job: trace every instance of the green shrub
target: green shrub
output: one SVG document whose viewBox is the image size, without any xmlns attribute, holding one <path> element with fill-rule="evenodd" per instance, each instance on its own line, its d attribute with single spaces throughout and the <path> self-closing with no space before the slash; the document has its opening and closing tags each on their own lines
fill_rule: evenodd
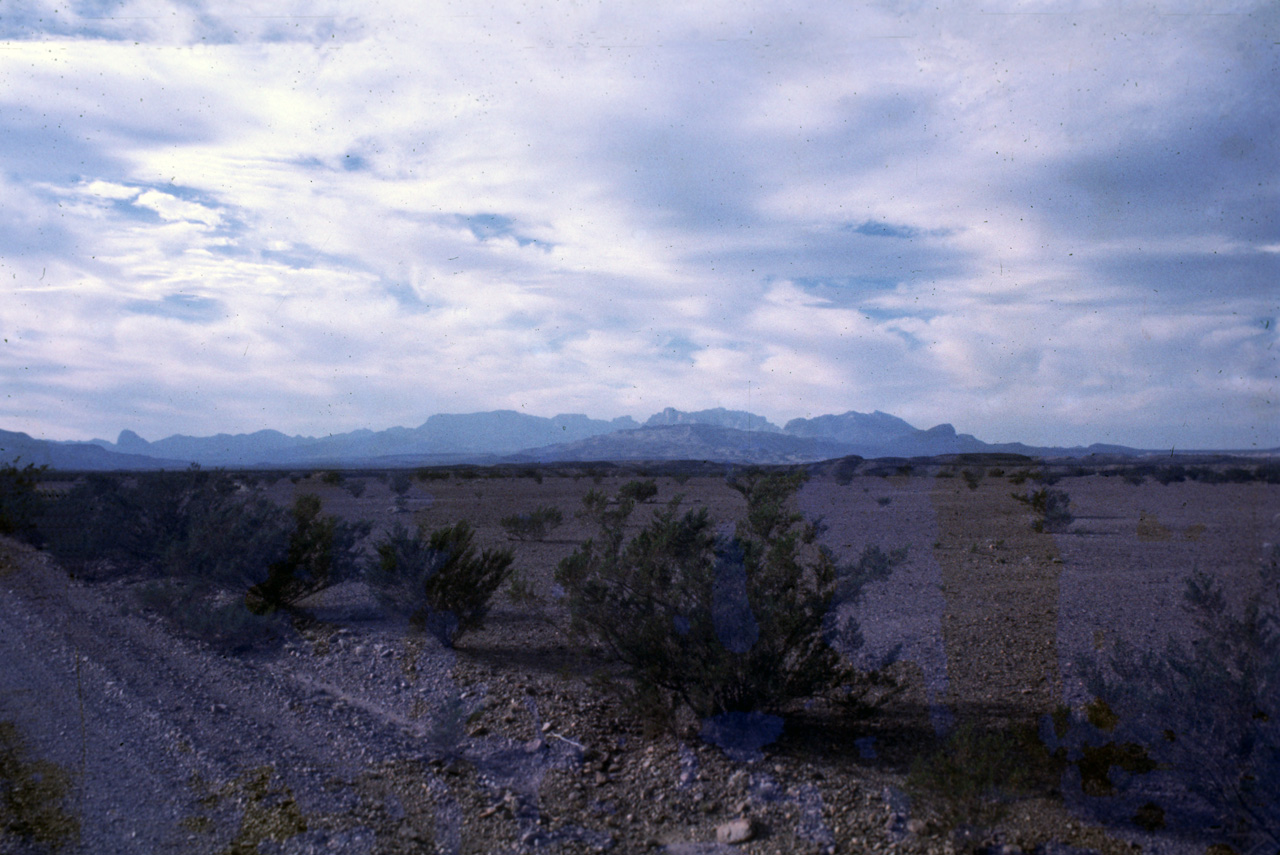
<svg viewBox="0 0 1280 855">
<path fill-rule="evenodd" d="M 15 464 L 5 464 L 0 470 L 0 534 L 18 536 L 30 540 L 38 540 L 37 522 L 42 503 L 38 488 L 40 476 L 48 467 L 36 467 L 31 464 L 19 469 Z"/>
<path fill-rule="evenodd" d="M 1171 643 L 1162 651 L 1138 651 L 1122 645 L 1104 660 L 1081 663 L 1088 690 L 1097 698 L 1064 741 L 1080 767 L 1084 794 L 1098 796 L 1085 802 L 1105 818 L 1124 820 L 1142 826 L 1158 817 L 1172 828 L 1211 829 L 1238 852 L 1274 852 L 1280 849 L 1280 547 L 1268 543 L 1255 591 L 1238 610 L 1230 607 L 1220 584 L 1202 573 L 1188 579 L 1183 604 L 1195 621 L 1199 636 L 1190 645 Z M 1121 751 L 1131 762 L 1126 767 L 1114 758 L 1096 760 Z M 1117 765 L 1130 774 L 1113 775 Z"/>
<path fill-rule="evenodd" d="M 354 498 L 360 498 L 365 492 L 367 485 L 365 480 L 361 478 L 353 478 L 345 481 L 343 485 L 347 492 Z"/>
<path fill-rule="evenodd" d="M 563 514 L 558 507 L 551 506 L 541 506 L 530 512 L 508 516 L 501 519 L 500 524 L 510 537 L 522 540 L 544 540 L 552 531 L 563 523 Z"/>
<path fill-rule="evenodd" d="M 530 607 L 542 606 L 543 600 L 524 573 L 516 571 L 511 573 L 508 580 L 507 591 L 509 597 L 514 604 Z"/>
<path fill-rule="evenodd" d="M 165 572 L 166 557 L 173 546 L 187 539 L 190 520 L 222 504 L 236 502 L 236 484 L 224 473 L 207 472 L 194 465 L 188 471 L 145 473 L 129 477 L 102 473 L 90 474 L 63 495 L 45 505 L 37 525 L 47 548 L 70 570 L 91 579 L 123 573 L 159 574 Z"/>
<path fill-rule="evenodd" d="M 321 515 L 321 499 L 313 493 L 296 496 L 291 513 L 293 521 L 285 556 L 268 566 L 266 579 L 250 588 L 245 601 L 255 614 L 267 614 L 280 609 L 291 608 L 300 600 L 322 589 L 354 577 L 358 567 L 358 541 L 369 533 L 369 523 L 348 524 L 331 515 Z"/>
<path fill-rule="evenodd" d="M 478 555 L 473 543 L 474 531 L 466 521 L 430 532 L 423 525 L 415 536 L 399 523 L 376 545 L 377 559 L 368 569 L 366 578 L 387 610 L 407 616 L 414 625 L 435 635 L 447 646 L 452 646 L 459 636 L 481 626 L 493 595 L 510 574 L 514 555 L 508 550 L 484 550 Z"/>
<path fill-rule="evenodd" d="M 646 480 L 632 480 L 623 485 L 619 491 L 619 497 L 627 499 L 637 504 L 645 502 L 655 497 L 659 491 L 655 481 L 651 479 Z"/>
<path fill-rule="evenodd" d="M 356 574 L 359 541 L 369 532 L 368 523 L 349 524 L 321 514 L 321 501 L 313 494 L 299 495 L 290 511 L 259 495 L 240 495 L 234 480 L 222 472 L 205 472 L 193 467 L 185 472 L 144 474 L 127 480 L 117 476 L 91 475 L 47 508 L 40 521 L 49 550 L 72 571 L 92 580 L 121 575 L 149 576 L 158 581 L 141 591 L 142 604 L 161 613 L 176 629 L 199 638 L 232 647 L 268 635 L 274 625 L 251 618 L 294 607 L 300 598 Z"/>
<path fill-rule="evenodd" d="M 320 479 L 322 483 L 332 486 L 338 486 L 343 483 L 344 477 L 340 471 L 330 470 L 323 473 Z"/>
<path fill-rule="evenodd" d="M 1013 498 L 1031 507 L 1040 517 L 1032 522 L 1032 528 L 1038 532 L 1062 532 L 1067 530 L 1074 519 L 1069 509 L 1070 499 L 1069 494 L 1062 490 L 1049 488 L 1042 488 L 1025 495 L 1017 493 L 1011 494 Z"/>
<path fill-rule="evenodd" d="M 626 494 L 611 500 L 593 489 L 584 499 L 584 516 L 594 521 L 599 533 L 557 566 L 556 581 L 564 588 L 574 630 L 602 646 L 629 670 L 640 696 L 664 695 L 702 717 L 739 712 L 777 712 L 794 699 L 810 697 L 854 678 L 831 643 L 854 647 L 860 640 L 852 620 L 836 627 L 831 608 L 843 599 L 854 599 L 867 581 L 886 575 L 900 557 L 869 549 L 857 565 L 839 566 L 828 551 L 811 546 L 818 530 L 788 509 L 789 500 L 802 482 L 802 475 L 763 475 L 752 472 L 730 482 L 747 500 L 747 518 L 733 537 L 718 535 L 706 508 L 679 512 L 681 498 L 674 499 L 630 540 L 623 531 L 636 503 Z"/>
<path fill-rule="evenodd" d="M 261 496 L 244 498 L 224 496 L 190 502 L 186 510 L 187 518 L 181 532 L 158 549 L 159 564 L 155 575 L 197 583 L 204 588 L 243 593 L 266 580 L 270 566 L 287 558 L 290 540 L 290 516 L 287 510 Z"/>
<path fill-rule="evenodd" d="M 862 459 L 858 457 L 846 457 L 838 461 L 833 468 L 833 477 L 837 484 L 841 486 L 848 486 L 852 481 L 857 472 Z"/>
</svg>

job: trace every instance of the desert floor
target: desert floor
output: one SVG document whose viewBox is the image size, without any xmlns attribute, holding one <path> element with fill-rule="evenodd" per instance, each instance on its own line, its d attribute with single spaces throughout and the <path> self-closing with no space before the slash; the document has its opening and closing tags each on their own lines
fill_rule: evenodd
<svg viewBox="0 0 1280 855">
<path fill-rule="evenodd" d="M 919 771 L 966 724 L 996 734 L 1034 733 L 1059 706 L 1085 707 L 1082 665 L 1128 643 L 1149 650 L 1195 634 L 1180 605 L 1186 577 L 1196 569 L 1221 580 L 1234 603 L 1249 596 L 1266 544 L 1280 539 L 1280 486 L 1261 483 L 1133 483 L 1097 474 L 1068 475 L 1053 485 L 1069 494 L 1075 521 L 1063 533 L 1034 532 L 1032 510 L 1010 494 L 1032 488 L 981 466 L 968 480 L 954 467 L 902 474 L 817 474 L 795 496 L 795 508 L 827 526 L 820 542 L 848 561 L 870 544 L 908 550 L 894 574 L 841 608 L 858 619 L 864 643 L 846 653 L 863 669 L 880 669 L 900 686 L 880 707 L 859 716 L 828 698 L 789 710 L 781 737 L 753 756 L 734 756 L 700 738 L 697 721 L 678 720 L 665 731 L 638 712 L 600 657 L 570 636 L 552 576 L 556 565 L 593 532 L 574 514 L 588 489 L 614 492 L 638 473 L 543 471 L 543 477 L 417 479 L 398 502 L 383 473 L 347 473 L 341 485 L 304 472 L 257 487 L 282 504 L 307 491 L 321 496 L 326 513 L 374 522 L 373 541 L 395 523 L 433 528 L 468 520 L 482 546 L 511 547 L 519 576 L 535 601 L 501 592 L 485 626 L 449 649 L 383 613 L 359 581 L 322 592 L 308 605 L 313 619 L 277 643 L 232 656 L 175 633 L 163 614 L 140 607 L 135 580 L 90 583 L 70 578 L 51 557 L 10 539 L 0 540 L 0 783 L 5 801 L 0 852 L 440 852 L 952 852 L 1004 846 L 1003 852 L 1203 852 L 1213 836 L 1101 820 L 1070 774 L 1008 788 L 1003 804 L 974 807 L 946 788 L 963 783 Z M 657 478 L 658 496 L 635 513 L 633 526 L 677 495 L 727 526 L 742 515 L 745 501 L 717 474 Z M 500 519 L 547 504 L 562 509 L 566 521 L 544 541 L 512 541 Z M 748 819 L 752 839 L 731 846 L 716 839 L 738 819 Z"/>
</svg>

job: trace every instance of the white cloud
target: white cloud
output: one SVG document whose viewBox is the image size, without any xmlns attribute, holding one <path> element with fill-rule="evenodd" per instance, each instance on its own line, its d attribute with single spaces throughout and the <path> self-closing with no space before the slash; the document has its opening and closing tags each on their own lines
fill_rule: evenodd
<svg viewBox="0 0 1280 855">
<path fill-rule="evenodd" d="M 153 210 L 163 219 L 171 222 L 178 221 L 197 222 L 209 226 L 217 226 L 223 221 L 219 213 L 197 203 L 188 202 L 171 195 L 154 190 L 147 190 L 136 197 L 135 204 Z"/>
<path fill-rule="evenodd" d="M 148 434 L 274 428 L 308 432 L 418 423 L 433 411 L 518 406 L 641 416 L 666 405 L 754 407 L 775 420 L 853 408 L 887 410 L 927 425 L 946 420 L 989 439 L 1131 442 L 1276 433 L 1251 402 L 1275 385 L 1255 319 L 1276 317 L 1262 269 L 1213 266 L 1275 257 L 1275 224 L 1248 206 L 1258 164 L 1268 140 L 1249 141 L 1248 108 L 1271 110 L 1247 89 L 1252 32 L 1272 32 L 1256 4 L 1207 21 L 1050 2 L 1031 16 L 1002 5 L 942 11 L 784 3 L 656 8 L 370 5 L 354 15 L 303 4 L 201 8 L 137 0 L 106 21 L 82 20 L 0 51 L 2 126 L 24 135 L 4 153 L 5 195 L 30 213 L 5 219 L 12 300 L 0 314 L 11 327 L 52 334 L 27 350 L 61 398 L 29 390 L 0 417 L 72 436 L 129 426 Z M 1182 148 L 1199 152 L 1188 170 L 1165 177 Z M 1221 298 L 1203 285 L 1215 276 L 1241 291 Z M 1235 137 L 1211 139 L 1225 121 Z"/>
</svg>

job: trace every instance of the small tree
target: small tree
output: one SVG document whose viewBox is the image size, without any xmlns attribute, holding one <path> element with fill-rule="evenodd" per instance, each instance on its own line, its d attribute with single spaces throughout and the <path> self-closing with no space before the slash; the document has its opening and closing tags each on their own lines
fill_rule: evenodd
<svg viewBox="0 0 1280 855">
<path fill-rule="evenodd" d="M 894 560 L 869 571 L 876 557 L 852 566 L 840 566 L 829 552 L 811 545 L 818 531 L 786 506 L 804 476 L 749 474 L 730 483 L 747 498 L 747 518 L 733 537 L 718 536 L 706 507 L 680 513 L 680 497 L 675 498 L 629 541 L 623 532 L 635 501 L 625 494 L 612 501 L 594 490 L 584 498 L 584 516 L 596 522 L 600 532 L 558 566 L 555 579 L 565 588 L 573 629 L 597 642 L 626 666 L 641 692 L 665 694 L 703 718 L 728 713 L 780 711 L 792 699 L 808 697 L 851 680 L 853 675 L 831 644 L 841 629 L 856 647 L 856 623 L 835 627 L 832 608 L 840 597 L 855 598 L 864 583 L 887 572 Z"/>
<path fill-rule="evenodd" d="M 435 635 L 447 646 L 452 646 L 460 635 L 482 626 L 492 596 L 509 576 L 514 558 L 510 550 L 483 550 L 478 554 L 473 542 L 475 532 L 466 521 L 430 532 L 423 525 L 414 536 L 398 523 L 376 547 L 377 560 L 368 570 L 367 579 L 387 609 L 407 615 L 414 625 Z"/>
</svg>

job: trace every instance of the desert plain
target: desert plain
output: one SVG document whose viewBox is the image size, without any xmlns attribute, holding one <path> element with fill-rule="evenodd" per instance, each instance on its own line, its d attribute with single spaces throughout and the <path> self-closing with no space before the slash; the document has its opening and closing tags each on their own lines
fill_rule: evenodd
<svg viewBox="0 0 1280 855">
<path fill-rule="evenodd" d="M 718 466 L 568 465 L 530 469 L 442 468 L 394 492 L 395 474 L 377 471 L 245 473 L 244 488 L 286 506 L 304 492 L 320 496 L 324 513 L 372 524 L 365 551 L 396 524 L 432 529 L 467 520 L 481 547 L 512 549 L 517 586 L 499 590 L 483 628 L 460 637 L 452 649 L 384 611 L 357 578 L 315 594 L 278 638 L 233 652 L 184 635 L 126 571 L 102 580 L 71 575 L 50 555 L 12 538 L 0 540 L 0 781 L 4 789 L 2 852 L 382 853 L 665 852 L 674 853 L 989 852 L 1206 852 L 1219 830 L 1178 825 L 1173 801 L 1165 823 L 1101 808 L 1109 799 L 1082 786 L 1080 769 L 1025 749 L 1019 740 L 1050 729 L 1054 714 L 1085 716 L 1092 700 L 1083 673 L 1117 649 L 1157 650 L 1196 639 L 1197 629 L 1181 606 L 1187 578 L 1198 570 L 1218 580 L 1233 607 L 1257 593 L 1258 567 L 1280 535 L 1280 483 L 1120 478 L 1104 466 L 975 460 L 813 466 L 792 507 L 823 526 L 818 543 L 848 562 L 870 545 L 907 551 L 892 575 L 837 608 L 857 619 L 862 643 L 841 653 L 876 680 L 854 702 L 821 696 L 786 709 L 777 738 L 727 750 L 686 714 L 659 721 L 637 705 L 605 656 L 572 634 L 554 572 L 594 531 L 577 513 L 588 490 L 615 494 L 628 481 L 652 479 L 659 491 L 631 516 L 633 530 L 678 496 L 682 507 L 704 507 L 728 532 L 746 506 Z M 1023 500 L 1045 472 L 1070 498 L 1071 522 L 1056 531 L 1036 530 L 1037 513 Z M 514 540 L 501 520 L 543 506 L 560 508 L 565 521 L 542 539 Z M 969 764 L 1010 776 L 977 799 L 967 797 Z M 49 472 L 41 488 L 56 496 L 79 476 Z M 972 740 L 964 755 L 957 733 L 992 735 Z M 1113 768 L 1118 793 L 1134 774 Z M 1009 765 L 987 755 L 1012 745 Z"/>
</svg>

